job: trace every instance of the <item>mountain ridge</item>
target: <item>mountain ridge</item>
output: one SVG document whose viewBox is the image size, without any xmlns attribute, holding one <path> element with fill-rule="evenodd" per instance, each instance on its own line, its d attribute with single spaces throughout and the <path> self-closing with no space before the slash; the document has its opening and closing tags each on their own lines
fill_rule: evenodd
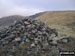
<svg viewBox="0 0 75 56">
<path fill-rule="evenodd" d="M 15 22 L 13 21 L 18 21 L 25 18 L 24 16 L 16 15 L 11 15 L 13 16 L 8 16 L 0 18 L 0 26 L 9 26 Z"/>
</svg>

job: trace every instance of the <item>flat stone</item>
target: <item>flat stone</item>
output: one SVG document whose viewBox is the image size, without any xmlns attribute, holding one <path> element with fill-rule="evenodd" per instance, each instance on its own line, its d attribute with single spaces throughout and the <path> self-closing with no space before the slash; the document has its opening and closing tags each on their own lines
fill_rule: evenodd
<svg viewBox="0 0 75 56">
<path fill-rule="evenodd" d="M 25 21 L 24 24 L 31 24 L 29 22 Z"/>
<path fill-rule="evenodd" d="M 66 39 L 62 39 L 63 44 L 64 43 L 68 43 L 68 40 Z"/>
<path fill-rule="evenodd" d="M 15 41 L 21 41 L 21 39 L 22 38 L 19 37 L 15 38 Z"/>
</svg>

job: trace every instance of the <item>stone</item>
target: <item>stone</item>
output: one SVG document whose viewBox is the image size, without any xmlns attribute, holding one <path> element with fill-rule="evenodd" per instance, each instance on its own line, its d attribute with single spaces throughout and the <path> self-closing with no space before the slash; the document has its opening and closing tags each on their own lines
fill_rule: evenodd
<svg viewBox="0 0 75 56">
<path fill-rule="evenodd" d="M 29 22 L 25 21 L 24 24 L 31 24 Z"/>
<path fill-rule="evenodd" d="M 69 41 L 67 39 L 63 39 L 62 41 L 63 43 L 67 43 Z"/>
<path fill-rule="evenodd" d="M 35 44 L 33 43 L 32 42 L 31 47 L 35 47 Z"/>
<path fill-rule="evenodd" d="M 58 43 L 68 43 L 68 39 L 60 39 L 62 40 L 58 40 Z"/>
<path fill-rule="evenodd" d="M 32 33 L 36 33 L 36 31 L 34 30 L 32 30 Z"/>
<path fill-rule="evenodd" d="M 27 38 L 26 37 L 26 42 L 30 42 L 31 41 Z"/>
<path fill-rule="evenodd" d="M 49 45 L 56 46 L 57 46 L 57 41 L 51 40 L 48 41 Z"/>
<path fill-rule="evenodd" d="M 42 34 L 42 32 L 40 31 L 38 31 L 38 34 Z"/>
<path fill-rule="evenodd" d="M 15 38 L 15 41 L 21 41 L 21 39 L 22 38 L 19 37 Z"/>
</svg>

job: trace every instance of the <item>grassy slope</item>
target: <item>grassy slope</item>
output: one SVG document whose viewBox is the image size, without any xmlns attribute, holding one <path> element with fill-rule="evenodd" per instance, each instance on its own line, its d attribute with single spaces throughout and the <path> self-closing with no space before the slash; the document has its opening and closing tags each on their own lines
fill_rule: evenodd
<svg viewBox="0 0 75 56">
<path fill-rule="evenodd" d="M 57 11 L 51 12 L 49 11 L 44 14 L 40 16 L 39 15 L 40 20 L 45 22 L 46 23 L 50 25 L 50 27 L 58 29 L 56 30 L 59 31 L 61 33 L 69 34 L 70 35 L 74 37 L 75 37 L 75 26 L 71 26 L 71 24 L 75 22 L 75 11 Z M 69 25 L 69 26 L 68 27 L 68 25 Z"/>
<path fill-rule="evenodd" d="M 44 14 L 41 16 L 39 16 L 42 21 L 44 21 L 49 24 L 65 24 L 73 22 L 75 22 L 75 11 L 57 11 L 53 12 L 48 12 Z"/>
</svg>

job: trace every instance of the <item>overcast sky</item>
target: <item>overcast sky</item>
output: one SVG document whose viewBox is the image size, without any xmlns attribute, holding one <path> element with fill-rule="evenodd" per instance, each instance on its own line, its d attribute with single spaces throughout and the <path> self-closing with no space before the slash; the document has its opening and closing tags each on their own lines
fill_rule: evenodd
<svg viewBox="0 0 75 56">
<path fill-rule="evenodd" d="M 27 16 L 40 12 L 45 11 L 49 11 L 62 10 L 75 10 L 75 0 L 0 0 L 0 17 L 12 15 L 20 15 Z"/>
</svg>

